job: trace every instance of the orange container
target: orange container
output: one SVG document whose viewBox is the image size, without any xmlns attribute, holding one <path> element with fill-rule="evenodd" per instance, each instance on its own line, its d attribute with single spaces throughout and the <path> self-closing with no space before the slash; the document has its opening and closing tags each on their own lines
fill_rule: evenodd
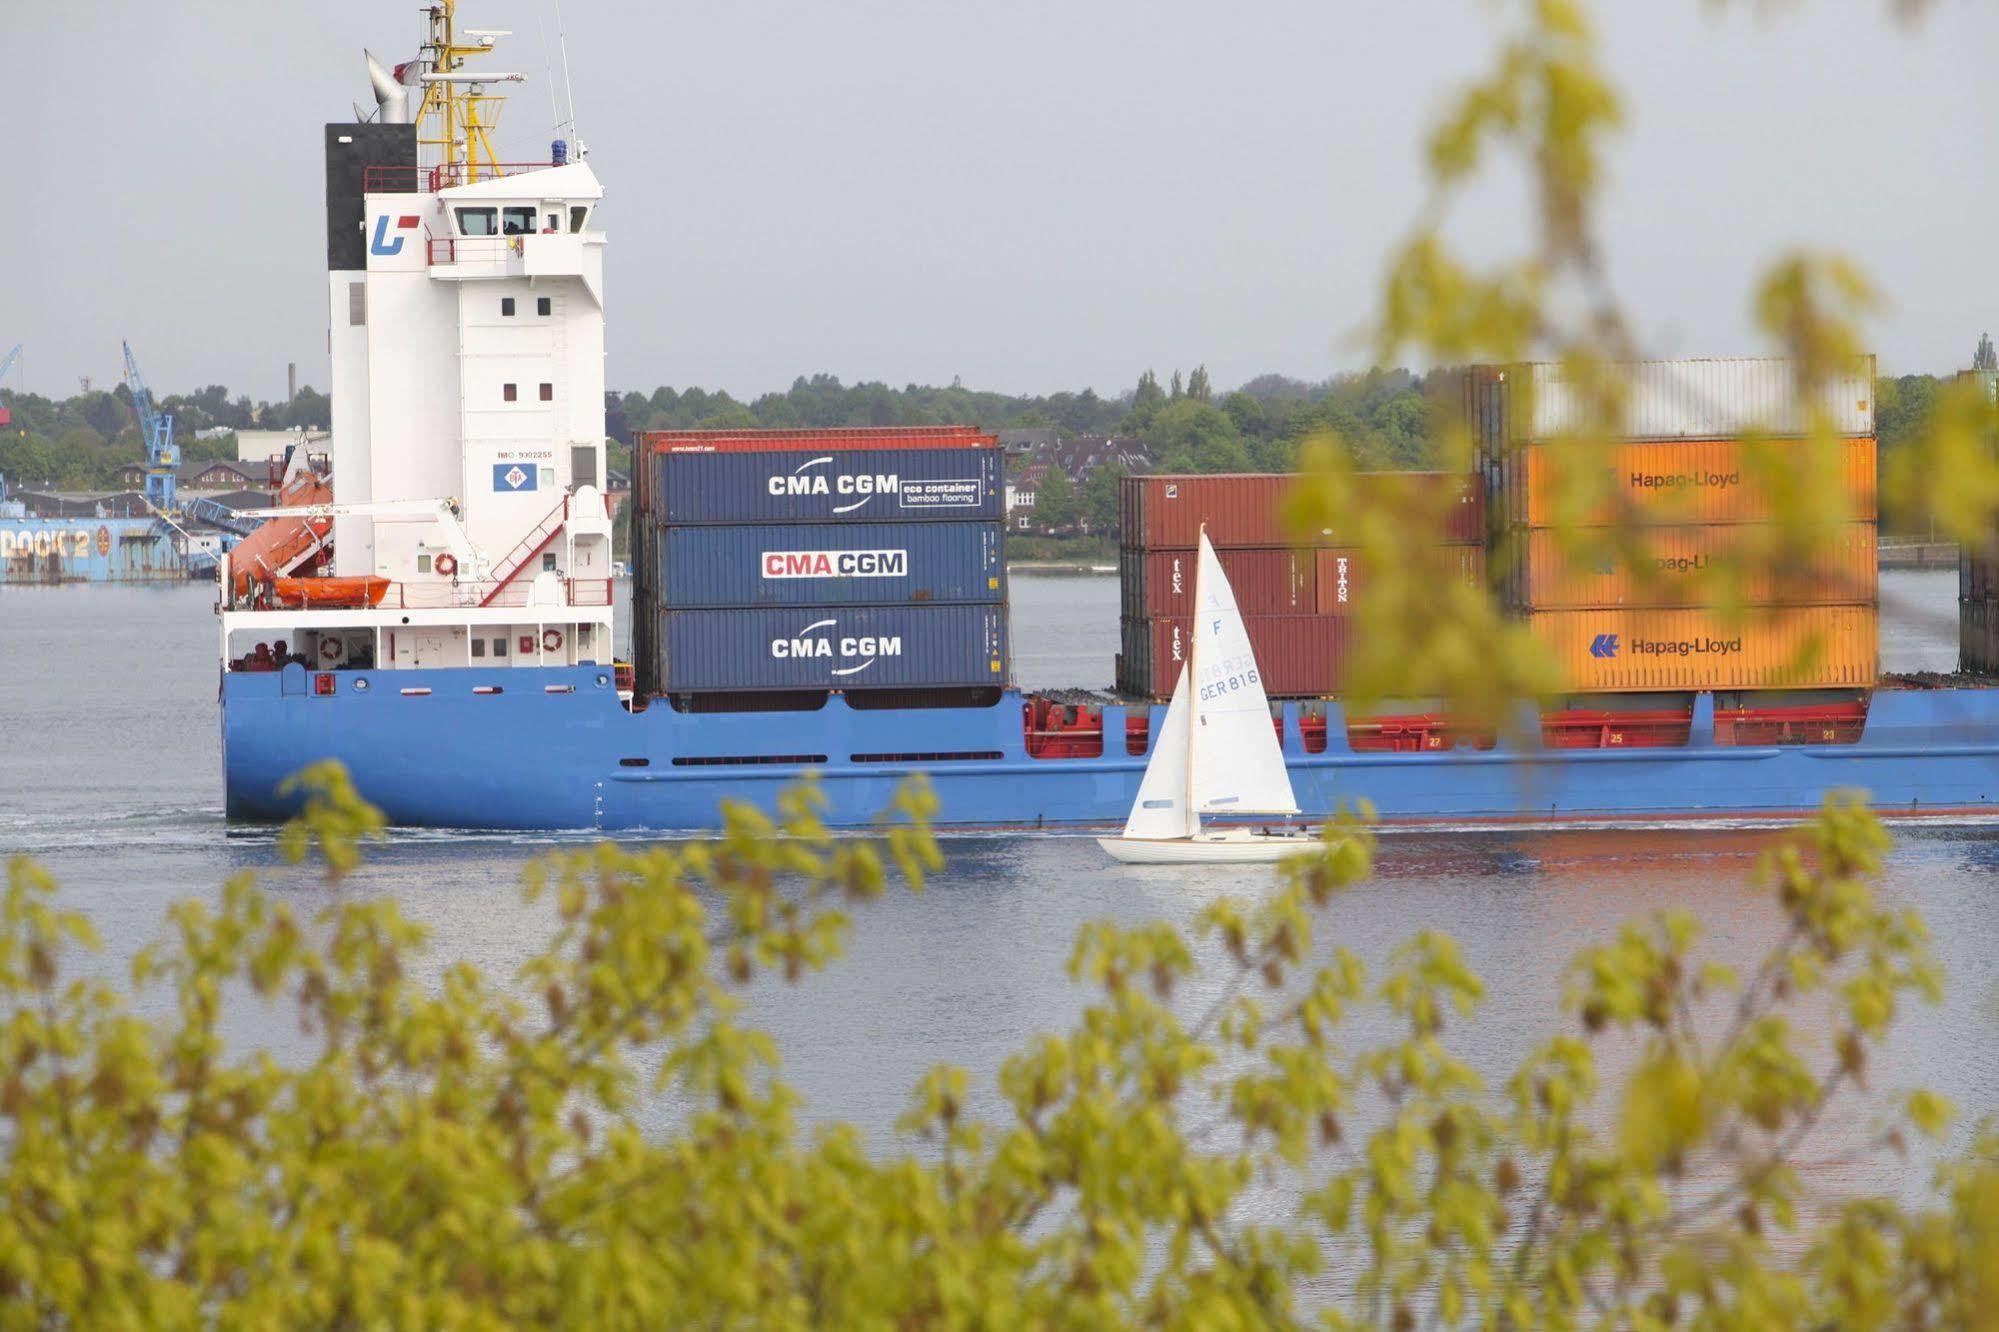
<svg viewBox="0 0 1999 1332">
<path fill-rule="evenodd" d="M 1770 454 L 1752 455 L 1739 440 L 1615 443 L 1598 454 L 1609 478 L 1601 502 L 1571 518 L 1585 526 L 1624 522 L 1667 525 L 1768 521 L 1780 502 L 1779 491 L 1768 483 Z M 1493 463 L 1502 521 L 1511 526 L 1545 527 L 1557 524 L 1566 480 L 1560 468 L 1577 465 L 1575 452 L 1547 445 L 1528 445 L 1512 451 Z M 1793 456 L 1799 468 L 1829 470 L 1853 521 L 1873 521 L 1877 516 L 1876 446 L 1874 438 L 1844 438 L 1823 447 L 1798 441 L 1775 441 L 1755 447 Z"/>
<path fill-rule="evenodd" d="M 1316 610 L 1319 615 L 1340 615 L 1352 612 L 1362 597 L 1366 596 L 1374 579 L 1362 551 L 1348 547 L 1317 550 Z M 1484 582 L 1487 557 L 1483 546 L 1452 544 L 1429 548 L 1421 551 L 1422 566 L 1417 576 L 1431 580 L 1461 581 L 1475 586 Z"/>
<path fill-rule="evenodd" d="M 1786 608 L 1725 619 L 1706 609 L 1614 609 L 1535 612 L 1526 617 L 1534 635 L 1555 653 L 1570 693 L 1602 692 L 1873 687 L 1878 677 L 1878 613 L 1872 606 Z"/>
<path fill-rule="evenodd" d="M 1626 545 L 1597 558 L 1586 550 L 1565 549 L 1559 533 L 1542 528 L 1517 533 L 1508 596 L 1516 607 L 1535 610 L 1694 606 L 1712 598 L 1718 577 L 1733 563 L 1749 565 L 1769 559 L 1756 549 L 1767 529 L 1747 524 L 1634 528 L 1626 532 Z M 1872 604 L 1877 600 L 1877 531 L 1872 523 L 1851 523 L 1829 530 L 1801 559 L 1778 568 L 1758 568 L 1742 584 L 1743 599 L 1750 605 L 1785 606 Z"/>
</svg>

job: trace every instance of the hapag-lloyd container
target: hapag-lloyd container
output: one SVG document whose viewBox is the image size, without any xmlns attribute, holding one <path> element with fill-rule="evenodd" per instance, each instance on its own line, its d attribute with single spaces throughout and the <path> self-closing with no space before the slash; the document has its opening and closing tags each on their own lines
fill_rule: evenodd
<svg viewBox="0 0 1999 1332">
<path fill-rule="evenodd" d="M 663 529 L 660 585 L 670 608 L 939 603 L 993 603 L 1005 601 L 1004 530 L 1000 523 L 857 523 L 671 527 Z"/>
<path fill-rule="evenodd" d="M 1352 620 L 1345 616 L 1271 615 L 1243 617 L 1266 692 L 1271 697 L 1321 697 L 1337 692 L 1344 677 Z M 1157 699 L 1169 698 L 1187 657 L 1192 621 L 1179 618 L 1139 619 L 1122 619 L 1118 687 L 1124 694 Z"/>
<path fill-rule="evenodd" d="M 818 450 L 851 451 L 861 449 L 920 448 L 996 448 L 998 437 L 972 426 L 942 425 L 905 427 L 856 427 L 777 430 L 753 429 L 697 430 L 641 432 L 639 439 L 643 452 L 691 452 L 695 453 Z"/>
<path fill-rule="evenodd" d="M 1119 485 L 1120 540 L 1125 547 L 1150 550 L 1195 548 L 1204 522 L 1210 542 L 1217 547 L 1269 548 L 1303 544 L 1336 546 L 1351 543 L 1352 534 L 1327 529 L 1310 542 L 1290 531 L 1280 515 L 1286 494 L 1301 478 L 1290 474 L 1215 474 L 1207 475 L 1147 475 L 1121 478 Z M 1437 529 L 1430 537 L 1439 543 L 1477 543 L 1485 538 L 1482 488 L 1474 477 L 1440 472 L 1374 472 L 1355 475 L 1355 503 L 1366 506 L 1405 503 L 1420 495 L 1437 506 Z"/>
<path fill-rule="evenodd" d="M 1725 617 L 1705 608 L 1536 611 L 1526 617 L 1533 633 L 1552 650 L 1565 676 L 1564 690 L 1570 693 L 1872 687 L 1878 679 L 1878 613 L 1873 606 L 1826 606 L 1752 610 L 1739 617 Z"/>
<path fill-rule="evenodd" d="M 1518 532 L 1507 590 L 1510 604 L 1528 610 L 1693 606 L 1718 594 L 1727 566 L 1735 563 L 1750 571 L 1741 584 L 1741 596 L 1748 605 L 1807 605 L 1872 604 L 1877 598 L 1877 532 L 1872 523 L 1850 523 L 1827 530 L 1809 549 L 1773 564 L 1761 542 L 1770 532 L 1758 524 L 1625 528 L 1622 541 L 1596 553 L 1564 546 L 1560 533 L 1545 528 Z"/>
<path fill-rule="evenodd" d="M 1368 593 L 1372 579 L 1368 573 L 1365 552 L 1348 548 L 1329 548 L 1317 550 L 1316 612 L 1321 615 L 1344 615 L 1357 610 Z M 1443 580 L 1477 586 L 1483 585 L 1486 577 L 1486 555 L 1484 546 L 1451 544 L 1425 548 L 1420 553 L 1421 566 L 1412 571 L 1418 577 L 1434 581 Z"/>
<path fill-rule="evenodd" d="M 1796 361 L 1780 358 L 1705 358 L 1617 363 L 1606 369 L 1625 382 L 1621 418 L 1605 421 L 1592 419 L 1591 404 L 1559 363 L 1472 367 L 1461 378 L 1461 411 L 1481 447 L 1489 451 L 1586 432 L 1628 440 L 1726 439 L 1751 434 L 1801 436 L 1813 428 L 1808 410 L 1800 410 Z M 1838 436 L 1871 437 L 1875 434 L 1875 357 L 1863 355 L 1816 387 L 1808 400 Z"/>
<path fill-rule="evenodd" d="M 996 446 L 937 448 L 805 449 L 651 453 L 642 464 L 653 469 L 647 517 L 657 524 L 747 524 L 966 520 L 992 522 L 1004 520 L 1005 489 L 1004 460 Z"/>
<path fill-rule="evenodd" d="M 784 609 L 672 610 L 660 611 L 661 692 L 695 692 L 897 688 L 924 689 L 1007 684 L 1007 614 L 1004 606 L 927 605 Z"/>
<path fill-rule="evenodd" d="M 1230 549 L 1216 552 L 1242 614 L 1311 614 L 1317 605 L 1317 552 L 1309 550 Z M 1192 613 L 1197 552 L 1191 548 L 1148 552 L 1124 548 L 1120 553 L 1121 614 L 1127 618 L 1186 616 Z"/>
<path fill-rule="evenodd" d="M 1621 522 L 1659 525 L 1759 522 L 1774 518 L 1784 486 L 1773 487 L 1766 481 L 1774 467 L 1793 467 L 1817 474 L 1800 480 L 1828 479 L 1845 501 L 1847 520 L 1874 521 L 1877 501 L 1875 441 L 1871 437 L 1839 439 L 1823 451 L 1806 444 L 1779 442 L 1754 447 L 1733 439 L 1622 443 L 1610 446 L 1589 463 L 1578 464 L 1573 451 L 1540 444 L 1519 448 L 1492 464 L 1500 520 L 1508 526 L 1547 527 L 1563 519 L 1564 466 L 1603 466 L 1610 484 L 1603 502 L 1572 518 L 1578 526 L 1598 526 Z M 1753 456 L 1745 452 L 1753 447 L 1769 450 Z"/>
</svg>

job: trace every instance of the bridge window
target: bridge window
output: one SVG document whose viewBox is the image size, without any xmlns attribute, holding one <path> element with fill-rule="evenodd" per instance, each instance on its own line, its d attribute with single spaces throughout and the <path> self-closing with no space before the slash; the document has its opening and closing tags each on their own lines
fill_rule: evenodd
<svg viewBox="0 0 1999 1332">
<path fill-rule="evenodd" d="M 571 206 L 570 211 L 570 230 L 574 233 L 579 233 L 583 230 L 588 211 L 587 206 Z"/>
<path fill-rule="evenodd" d="M 552 299 L 546 295 L 537 299 L 537 314 L 541 316 L 549 316 L 552 312 Z"/>
<path fill-rule="evenodd" d="M 501 301 L 501 313 L 503 317 L 513 317 L 516 312 L 516 300 L 511 297 L 504 297 Z"/>
<path fill-rule="evenodd" d="M 507 207 L 502 210 L 502 233 L 509 235 L 525 234 L 534 231 L 534 207 Z"/>
<path fill-rule="evenodd" d="M 518 392 L 516 383 L 503 383 L 503 400 L 507 402 L 515 402 L 518 398 Z"/>
<path fill-rule="evenodd" d="M 466 236 L 489 236 L 498 234 L 497 213 L 493 208 L 460 207 L 455 212 L 459 234 Z"/>
<path fill-rule="evenodd" d="M 553 384 L 548 382 L 544 382 L 539 384 L 539 399 L 545 402 L 552 401 L 553 397 Z"/>
</svg>

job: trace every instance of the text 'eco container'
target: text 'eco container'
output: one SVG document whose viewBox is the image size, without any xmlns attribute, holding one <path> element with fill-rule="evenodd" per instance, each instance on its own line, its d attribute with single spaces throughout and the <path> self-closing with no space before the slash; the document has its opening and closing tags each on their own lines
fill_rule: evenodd
<svg viewBox="0 0 1999 1332">
<path fill-rule="evenodd" d="M 816 524 L 678 527 L 665 529 L 660 583 L 672 608 L 941 603 L 996 603 L 1005 601 L 1004 532 L 1000 523 Z"/>
<path fill-rule="evenodd" d="M 940 605 L 825 609 L 666 610 L 661 613 L 663 693 L 833 689 L 921 688 L 998 686 L 1006 683 L 1006 612 L 1003 606 Z"/>
<path fill-rule="evenodd" d="M 1516 532 L 1508 600 L 1527 610 L 1692 606 L 1729 594 L 1751 606 L 1873 604 L 1877 596 L 1877 533 L 1873 523 L 1848 523 L 1816 532 L 1801 550 L 1781 549 L 1774 528 L 1751 524 L 1657 527 L 1575 532 L 1584 545 L 1565 544 L 1560 532 L 1542 529 Z"/>
<path fill-rule="evenodd" d="M 1821 448 L 1799 441 L 1748 444 L 1730 439 L 1676 442 L 1619 443 L 1580 456 L 1573 448 L 1535 445 L 1512 452 L 1495 465 L 1501 517 L 1508 526 L 1605 525 L 1622 522 L 1665 525 L 1771 521 L 1788 499 L 1821 490 L 1843 506 L 1842 520 L 1873 521 L 1876 516 L 1876 451 L 1872 438 L 1847 438 Z"/>
<path fill-rule="evenodd" d="M 1211 475 L 1151 475 L 1122 478 L 1118 484 L 1121 544 L 1136 549 L 1195 548 L 1203 525 L 1216 548 L 1352 544 L 1355 533 L 1329 528 L 1315 534 L 1293 533 L 1282 519 L 1282 507 L 1289 492 L 1306 480 L 1291 474 L 1219 474 Z M 1483 491 L 1472 476 L 1434 472 L 1360 472 L 1351 479 L 1355 506 L 1421 506 L 1432 516 L 1434 529 L 1426 538 L 1439 543 L 1478 543 L 1485 538 Z"/>
<path fill-rule="evenodd" d="M 1266 693 L 1272 697 L 1318 697 L 1336 693 L 1343 681 L 1352 622 L 1349 618 L 1311 615 L 1244 616 L 1244 621 Z M 1191 621 L 1179 618 L 1121 621 L 1120 692 L 1155 699 L 1169 698 L 1185 662 L 1191 639 Z"/>
<path fill-rule="evenodd" d="M 761 450 L 722 452 L 655 452 L 641 463 L 654 469 L 652 521 L 670 525 L 971 520 L 1000 522 L 1004 517 L 1004 461 L 997 447 Z"/>
<path fill-rule="evenodd" d="M 1620 406 L 1613 414 L 1595 409 L 1600 396 L 1574 381 L 1566 367 L 1551 363 L 1475 367 L 1463 374 L 1461 411 L 1481 447 L 1488 451 L 1569 435 L 1590 434 L 1625 440 L 1725 439 L 1755 434 L 1799 437 L 1819 427 L 1839 436 L 1872 437 L 1875 433 L 1875 359 L 1861 355 L 1806 390 L 1800 408 L 1799 362 L 1782 358 L 1711 358 L 1615 363 L 1604 368 L 1605 378 L 1619 390 Z"/>
<path fill-rule="evenodd" d="M 1570 693 L 1602 692 L 1873 687 L 1878 677 L 1878 614 L 1872 605 L 1751 610 L 1739 616 L 1723 616 L 1710 609 L 1618 609 L 1533 612 L 1526 617 L 1533 634 L 1555 654 Z"/>
</svg>

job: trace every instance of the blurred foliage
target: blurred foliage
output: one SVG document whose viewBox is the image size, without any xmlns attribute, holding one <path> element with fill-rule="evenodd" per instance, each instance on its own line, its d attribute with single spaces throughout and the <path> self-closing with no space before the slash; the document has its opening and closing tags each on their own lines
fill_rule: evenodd
<svg viewBox="0 0 1999 1332">
<path fill-rule="evenodd" d="M 714 840 L 554 853 L 529 867 L 524 891 L 553 915 L 552 934 L 509 981 L 462 962 L 423 966 L 424 933 L 388 901 L 343 897 L 308 921 L 237 875 L 216 900 L 174 906 L 165 938 L 134 959 L 129 997 L 77 954 L 98 946 L 87 921 L 57 906 L 54 881 L 25 860 L 11 862 L 0 908 L 0 1326 L 1145 1326 L 1974 1327 L 1999 1318 L 1999 1140 L 1987 1135 L 1940 1171 L 1927 1203 L 1823 1196 L 1799 1172 L 1800 1153 L 1824 1130 L 1853 1139 L 1886 1035 L 1912 998 L 1934 998 L 1940 983 L 1918 919 L 1874 901 L 1885 834 L 1859 805 L 1840 800 L 1766 854 L 1757 875 L 1775 907 L 1775 942 L 1744 972 L 1703 960 L 1693 919 L 1667 909 L 1580 953 L 1567 971 L 1565 1016 L 1502 1086 L 1490 1087 L 1450 1046 L 1484 994 L 1449 937 L 1423 931 L 1394 950 L 1381 974 L 1317 935 L 1337 894 L 1371 872 L 1372 833 L 1341 817 L 1255 902 L 1221 899 L 1200 912 L 1193 942 L 1165 924 L 1088 924 L 1068 963 L 1088 1002 L 1068 1030 L 1035 1036 L 1000 1070 L 996 1098 L 950 1066 L 922 1078 L 892 1144 L 837 1123 L 806 1133 L 771 1039 L 742 1020 L 758 977 L 799 983 L 839 956 L 859 909 L 898 880 L 917 890 L 940 867 L 927 788 L 909 784 L 870 836 L 833 836 L 810 782 L 780 796 L 774 817 L 733 805 Z M 336 878 L 380 824 L 335 767 L 318 768 L 287 848 L 321 847 Z M 1916 1091 L 1866 1131 L 1869 1150 L 1891 1154 L 1946 1131 L 1951 1108 Z M 258 1006 L 290 1011 L 301 1034 L 278 1057 L 224 1037 L 225 1020 Z"/>
</svg>

